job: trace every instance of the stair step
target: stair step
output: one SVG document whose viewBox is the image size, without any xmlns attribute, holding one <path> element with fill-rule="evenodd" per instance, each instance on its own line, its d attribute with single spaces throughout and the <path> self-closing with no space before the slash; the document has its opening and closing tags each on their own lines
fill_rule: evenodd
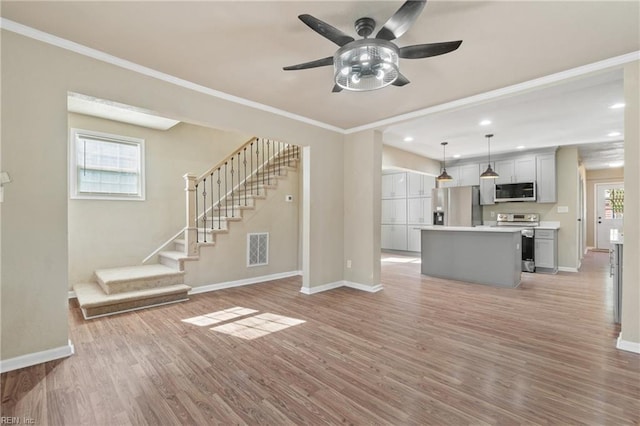
<svg viewBox="0 0 640 426">
<path fill-rule="evenodd" d="M 144 290 L 159 287 L 179 284 L 183 284 L 184 276 L 184 272 L 159 264 L 153 264 L 96 270 L 95 275 L 98 283 L 102 288 L 106 294 L 113 294 L 137 290 Z"/>
<path fill-rule="evenodd" d="M 185 252 L 176 250 L 174 251 L 162 251 L 158 253 L 160 263 L 165 266 L 166 266 L 175 270 L 184 271 L 184 260 L 197 260 L 200 258 L 197 256 L 188 256 Z"/>
<path fill-rule="evenodd" d="M 143 290 L 139 290 L 108 295 L 104 293 L 100 285 L 96 283 L 81 283 L 74 285 L 73 288 L 85 319 L 89 319 L 93 318 L 136 310 L 156 306 L 184 301 L 188 300 L 188 292 L 192 289 L 188 285 L 180 284 Z"/>
</svg>

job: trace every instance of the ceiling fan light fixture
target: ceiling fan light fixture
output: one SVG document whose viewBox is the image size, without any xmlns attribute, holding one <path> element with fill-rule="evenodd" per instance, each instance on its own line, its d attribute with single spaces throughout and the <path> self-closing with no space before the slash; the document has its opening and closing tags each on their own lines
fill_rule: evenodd
<svg viewBox="0 0 640 426">
<path fill-rule="evenodd" d="M 351 42 L 338 49 L 334 57 L 334 79 L 336 84 L 345 90 L 360 91 L 376 90 L 392 84 L 398 77 L 399 73 L 398 69 L 399 57 L 398 48 L 393 44 L 385 40 L 373 39 L 364 39 Z"/>
</svg>

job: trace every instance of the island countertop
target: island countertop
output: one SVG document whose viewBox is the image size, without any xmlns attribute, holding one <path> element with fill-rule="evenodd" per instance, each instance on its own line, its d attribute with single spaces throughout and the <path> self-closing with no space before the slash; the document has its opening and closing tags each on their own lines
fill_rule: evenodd
<svg viewBox="0 0 640 426">
<path fill-rule="evenodd" d="M 426 226 L 421 228 L 421 274 L 453 280 L 513 288 L 519 286 L 521 279 L 521 242 L 521 227 L 464 227 Z"/>
<path fill-rule="evenodd" d="M 432 225 L 428 226 L 424 226 L 416 228 L 417 229 L 425 230 L 442 231 L 472 232 L 501 233 L 513 233 L 520 232 L 525 227 L 502 227 L 480 226 L 473 227 L 453 226 L 445 226 Z"/>
</svg>

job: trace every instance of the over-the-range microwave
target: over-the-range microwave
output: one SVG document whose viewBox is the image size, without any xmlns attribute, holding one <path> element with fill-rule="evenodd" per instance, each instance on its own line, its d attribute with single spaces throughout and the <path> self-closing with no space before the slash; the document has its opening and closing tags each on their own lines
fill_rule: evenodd
<svg viewBox="0 0 640 426">
<path fill-rule="evenodd" d="M 531 201 L 536 201 L 536 182 L 522 182 L 520 183 L 506 183 L 500 184 L 496 183 L 495 188 L 495 194 L 494 201 L 497 202 Z"/>
</svg>

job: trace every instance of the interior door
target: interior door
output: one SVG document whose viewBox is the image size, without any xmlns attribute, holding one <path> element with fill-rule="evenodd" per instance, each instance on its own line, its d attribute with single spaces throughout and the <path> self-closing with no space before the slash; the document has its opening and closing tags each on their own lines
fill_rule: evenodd
<svg viewBox="0 0 640 426">
<path fill-rule="evenodd" d="M 611 183 L 609 184 L 596 184 L 596 221 L 595 225 L 596 245 L 596 249 L 610 250 L 610 230 L 614 228 L 622 229 L 623 222 L 624 200 L 624 185 L 621 183 Z"/>
</svg>

